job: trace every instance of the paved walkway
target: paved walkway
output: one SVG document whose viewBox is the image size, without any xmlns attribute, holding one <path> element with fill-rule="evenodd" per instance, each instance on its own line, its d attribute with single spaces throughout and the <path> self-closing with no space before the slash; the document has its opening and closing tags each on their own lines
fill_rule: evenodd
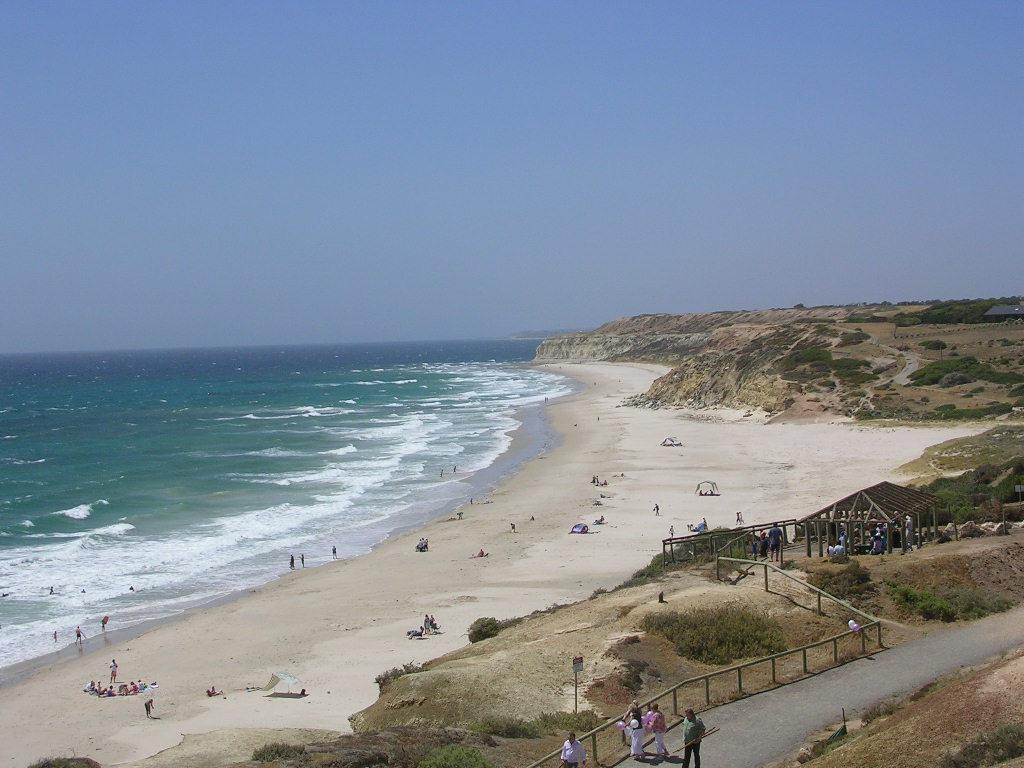
<svg viewBox="0 0 1024 768">
<path fill-rule="evenodd" d="M 841 708 L 845 707 L 848 717 L 889 696 L 909 694 L 938 677 L 985 661 L 991 657 L 1024 645 L 1024 606 L 956 628 L 936 631 L 920 639 L 779 688 L 711 709 L 699 715 L 708 727 L 719 726 L 721 730 L 701 747 L 704 768 L 757 768 L 781 759 L 794 750 L 807 738 L 841 719 Z M 683 747 L 681 728 L 677 726 L 667 734 L 666 742 L 670 751 Z M 672 757 L 671 762 L 681 761 L 681 753 Z"/>
</svg>

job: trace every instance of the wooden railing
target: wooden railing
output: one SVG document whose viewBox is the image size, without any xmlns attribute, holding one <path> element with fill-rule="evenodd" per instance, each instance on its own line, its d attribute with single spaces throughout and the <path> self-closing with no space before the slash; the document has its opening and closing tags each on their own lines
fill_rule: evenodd
<svg viewBox="0 0 1024 768">
<path fill-rule="evenodd" d="M 713 680 L 735 678 L 735 692 L 730 688 L 722 703 L 755 692 L 744 688 L 744 671 L 762 667 L 771 683 L 765 688 L 791 683 L 808 675 L 868 655 L 868 634 L 875 634 L 874 650 L 884 650 L 881 620 L 767 562 L 721 556 L 716 558 L 716 577 L 720 576 L 722 562 L 728 562 L 749 568 L 758 567 L 764 568 L 765 590 L 769 591 L 768 573 L 776 573 L 795 582 L 817 596 L 817 611 L 822 614 L 822 599 L 830 600 L 846 611 L 864 620 L 858 631 L 848 630 L 805 645 L 683 680 L 640 704 L 643 709 L 654 703 L 671 703 L 671 708 L 662 707 L 671 729 L 683 721 L 680 715 L 680 692 L 688 686 L 696 687 L 703 696 L 705 708 L 710 707 L 713 701 L 712 690 Z M 577 737 L 588 747 L 591 764 L 608 766 L 615 765 L 628 757 L 622 750 L 620 735 L 615 727 L 619 718 L 614 718 Z M 822 647 L 831 647 L 831 663 L 812 671 L 808 653 Z M 785 679 L 780 674 L 780 669 L 789 658 L 799 656 L 801 663 L 795 676 Z M 539 768 L 547 763 L 560 760 L 560 748 L 530 764 L 527 768 Z M 853 640 L 855 652 L 840 662 L 840 643 Z M 612 753 L 611 759 L 602 763 L 599 756 Z M 599 737 L 603 737 L 603 744 L 599 750 Z"/>
<path fill-rule="evenodd" d="M 664 563 L 695 559 L 702 554 L 707 555 L 709 559 L 714 559 L 720 552 L 741 553 L 749 551 L 750 535 L 771 529 L 777 523 L 761 523 L 728 529 L 707 531 L 662 539 Z M 799 519 L 778 520 L 777 525 L 783 529 L 783 547 L 803 534 Z M 792 526 L 793 536 L 789 536 L 789 531 Z"/>
</svg>

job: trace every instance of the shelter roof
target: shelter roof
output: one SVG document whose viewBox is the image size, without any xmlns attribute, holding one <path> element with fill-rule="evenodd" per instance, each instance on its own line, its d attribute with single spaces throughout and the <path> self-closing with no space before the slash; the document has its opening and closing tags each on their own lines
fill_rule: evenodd
<svg viewBox="0 0 1024 768">
<path fill-rule="evenodd" d="M 834 502 L 802 519 L 801 522 L 816 519 L 852 519 L 883 520 L 890 521 L 901 515 L 924 512 L 940 502 L 939 498 L 927 492 L 889 482 L 882 482 L 875 485 L 862 489 Z"/>
</svg>

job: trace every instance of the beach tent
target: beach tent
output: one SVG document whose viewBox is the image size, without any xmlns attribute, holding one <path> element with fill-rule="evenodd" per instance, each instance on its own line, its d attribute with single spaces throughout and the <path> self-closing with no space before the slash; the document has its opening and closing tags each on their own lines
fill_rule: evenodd
<svg viewBox="0 0 1024 768">
<path fill-rule="evenodd" d="M 262 690 L 267 691 L 273 690 L 277 685 L 282 684 L 286 685 L 289 691 L 294 687 L 299 688 L 300 684 L 299 680 L 289 673 L 281 672 L 275 672 Z"/>
<path fill-rule="evenodd" d="M 589 533 L 589 529 L 587 525 L 582 523 L 578 523 L 573 526 L 570 533 L 575 534 L 585 534 Z"/>
<path fill-rule="evenodd" d="M 703 495 L 719 496 L 720 492 L 716 483 L 712 481 L 703 481 L 697 484 L 694 494 Z"/>
<path fill-rule="evenodd" d="M 661 442 L 661 446 L 666 447 L 682 447 L 683 444 L 675 437 L 667 437 Z"/>
</svg>

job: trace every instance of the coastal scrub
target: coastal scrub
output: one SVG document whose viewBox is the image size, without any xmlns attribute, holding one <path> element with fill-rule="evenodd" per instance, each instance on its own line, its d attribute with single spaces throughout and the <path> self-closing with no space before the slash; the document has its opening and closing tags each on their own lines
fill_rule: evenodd
<svg viewBox="0 0 1024 768">
<path fill-rule="evenodd" d="M 727 664 L 739 659 L 762 656 L 783 651 L 786 647 L 783 631 L 778 621 L 764 612 L 734 603 L 724 605 L 694 608 L 683 612 L 670 611 L 646 616 L 640 625 L 644 631 L 660 634 L 671 642 L 680 656 L 709 664 Z"/>
</svg>

